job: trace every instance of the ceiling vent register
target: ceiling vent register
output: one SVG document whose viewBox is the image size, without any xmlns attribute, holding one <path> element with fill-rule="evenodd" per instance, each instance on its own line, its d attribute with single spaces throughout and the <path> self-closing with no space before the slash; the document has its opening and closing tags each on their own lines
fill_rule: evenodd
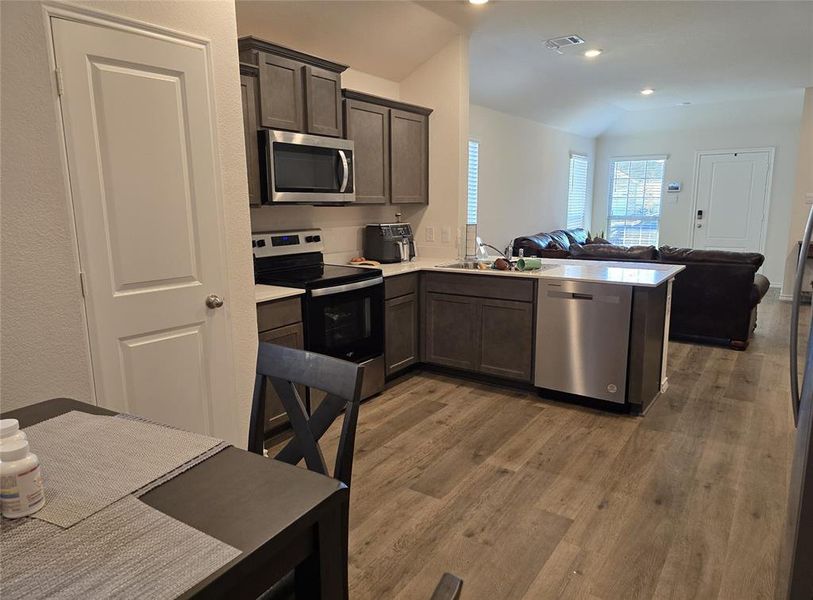
<svg viewBox="0 0 813 600">
<path fill-rule="evenodd" d="M 563 36 L 546 40 L 544 45 L 549 49 L 555 51 L 560 54 L 562 54 L 561 49 L 571 46 L 580 45 L 585 43 L 584 39 L 577 35 L 571 34 L 572 35 Z"/>
</svg>

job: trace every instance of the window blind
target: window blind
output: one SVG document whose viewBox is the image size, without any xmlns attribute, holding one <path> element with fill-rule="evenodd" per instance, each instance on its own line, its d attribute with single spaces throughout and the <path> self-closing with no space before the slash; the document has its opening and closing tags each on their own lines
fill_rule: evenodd
<svg viewBox="0 0 813 600">
<path fill-rule="evenodd" d="M 467 189 L 467 224 L 477 224 L 478 195 L 479 163 L 479 142 L 473 140 L 469 140 L 468 147 L 468 166 Z"/>
<path fill-rule="evenodd" d="M 665 158 L 639 158 L 629 159 L 619 158 L 611 161 L 610 169 L 608 227 L 606 234 L 608 240 L 613 243 L 627 246 L 634 245 L 658 245 L 663 182 L 665 163 Z"/>
<path fill-rule="evenodd" d="M 587 156 L 576 154 L 571 154 L 569 168 L 569 183 L 568 192 L 567 215 L 566 221 L 568 229 L 581 228 L 585 226 L 587 200 L 588 174 L 589 162 Z"/>
</svg>

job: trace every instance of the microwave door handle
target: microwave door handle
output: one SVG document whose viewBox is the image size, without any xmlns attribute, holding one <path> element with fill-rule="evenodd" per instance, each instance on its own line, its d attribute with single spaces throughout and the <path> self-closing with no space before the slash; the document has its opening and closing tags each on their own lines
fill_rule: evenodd
<svg viewBox="0 0 813 600">
<path fill-rule="evenodd" d="M 339 191 L 341 193 L 345 192 L 348 184 L 349 178 L 349 166 L 346 154 L 345 154 L 344 150 L 338 150 L 338 154 L 341 160 L 342 166 L 342 180 Z"/>
</svg>

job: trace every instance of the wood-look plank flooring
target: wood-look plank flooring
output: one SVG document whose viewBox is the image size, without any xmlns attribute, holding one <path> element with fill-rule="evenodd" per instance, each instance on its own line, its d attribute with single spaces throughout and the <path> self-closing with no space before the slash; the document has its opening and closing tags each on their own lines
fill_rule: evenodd
<svg viewBox="0 0 813 600">
<path fill-rule="evenodd" d="M 761 303 L 756 337 L 747 352 L 683 343 L 670 343 L 669 389 L 644 417 L 623 416 L 546 400 L 537 395 L 422 371 L 404 377 L 361 407 L 351 494 L 350 587 L 351 599 L 427 599 L 444 570 L 464 578 L 463 599 L 744 599 L 773 598 L 777 555 L 784 522 L 793 433 L 789 399 L 787 346 L 789 306 L 771 295 Z M 335 425 L 321 443 L 329 459 L 338 431 Z"/>
</svg>

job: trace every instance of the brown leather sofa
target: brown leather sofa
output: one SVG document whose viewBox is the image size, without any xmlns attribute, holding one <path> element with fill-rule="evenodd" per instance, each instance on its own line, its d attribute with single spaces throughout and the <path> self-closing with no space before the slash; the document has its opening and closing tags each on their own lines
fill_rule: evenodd
<svg viewBox="0 0 813 600">
<path fill-rule="evenodd" d="M 760 254 L 682 248 L 643 246 L 624 247 L 605 243 L 593 243 L 583 229 L 572 229 L 525 236 L 514 240 L 515 256 L 521 248 L 526 256 L 596 260 L 655 262 L 686 265 L 686 269 L 676 276 L 673 289 L 670 329 L 670 338 L 724 344 L 736 349 L 745 350 L 756 326 L 757 307 L 770 285 L 768 279 L 757 272 L 765 258 Z"/>
</svg>

